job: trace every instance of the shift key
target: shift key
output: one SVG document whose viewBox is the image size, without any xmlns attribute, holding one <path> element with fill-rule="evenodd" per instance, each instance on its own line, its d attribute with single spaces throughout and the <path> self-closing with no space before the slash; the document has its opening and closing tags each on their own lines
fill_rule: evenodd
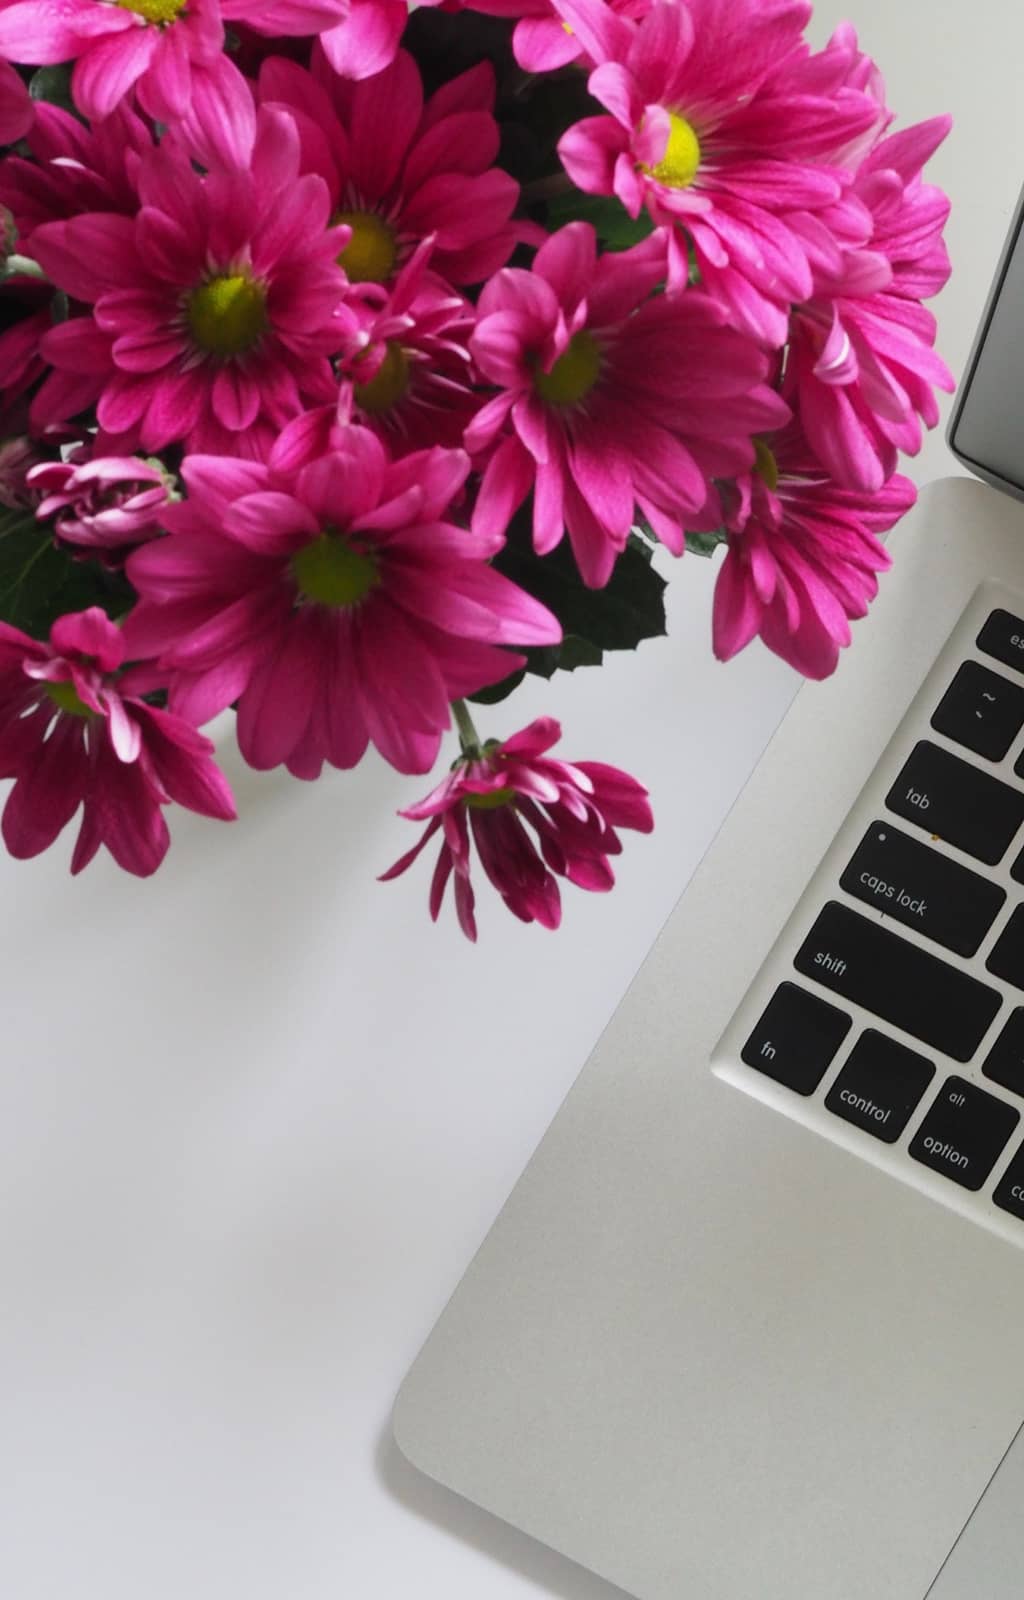
<svg viewBox="0 0 1024 1600">
<path fill-rule="evenodd" d="M 927 741 L 918 742 L 886 798 L 888 809 L 988 865 L 998 864 L 1024 821 L 1024 793 Z"/>
<path fill-rule="evenodd" d="M 832 901 L 825 906 L 795 958 L 796 969 L 819 984 L 959 1062 L 970 1061 L 1001 1005 L 1000 993 L 868 919 Z"/>
</svg>

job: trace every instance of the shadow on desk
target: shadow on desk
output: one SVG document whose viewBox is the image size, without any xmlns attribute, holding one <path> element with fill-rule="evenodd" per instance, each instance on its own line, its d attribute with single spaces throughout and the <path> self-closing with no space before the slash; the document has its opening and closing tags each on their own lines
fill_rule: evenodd
<svg viewBox="0 0 1024 1600">
<path fill-rule="evenodd" d="M 389 1427 L 380 1436 L 376 1456 L 376 1472 L 386 1491 L 409 1512 L 430 1522 L 551 1594 L 557 1600 L 627 1600 L 625 1592 L 421 1474 L 402 1456 Z"/>
</svg>

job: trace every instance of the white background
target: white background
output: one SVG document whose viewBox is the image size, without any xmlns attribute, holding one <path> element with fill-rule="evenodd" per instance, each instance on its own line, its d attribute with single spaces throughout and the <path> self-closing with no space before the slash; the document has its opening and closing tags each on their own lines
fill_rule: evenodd
<svg viewBox="0 0 1024 1600">
<path fill-rule="evenodd" d="M 609 1599 L 616 1591 L 418 1478 L 388 1442 L 388 1411 L 399 1382 L 788 703 L 796 680 L 758 646 L 727 668 L 709 653 L 710 564 L 691 557 L 671 571 L 670 636 L 602 670 L 531 687 L 480 721 L 498 737 L 544 710 L 562 718 L 566 755 L 615 761 L 649 783 L 660 825 L 652 839 L 630 837 L 612 897 L 568 893 L 562 933 L 520 927 L 482 892 L 480 946 L 464 943 L 449 913 L 435 930 L 425 915 L 429 865 L 388 887 L 373 879 L 415 836 L 393 813 L 426 787 L 374 762 L 311 787 L 227 763 L 244 820 L 232 830 L 180 816 L 171 860 L 154 881 L 140 885 L 101 860 L 73 883 L 64 847 L 33 864 L 0 863 L 0 1593 L 12 1600 L 353 1600 L 411 1592 L 431 1600 Z M 957 275 L 939 306 L 943 354 L 961 370 L 1024 171 L 1024 20 L 1017 0 L 823 0 L 816 37 L 849 13 L 883 66 L 904 122 L 951 109 L 959 125 L 932 170 L 955 198 L 950 240 Z M 956 469 L 936 436 L 913 469 L 922 480 Z"/>
</svg>

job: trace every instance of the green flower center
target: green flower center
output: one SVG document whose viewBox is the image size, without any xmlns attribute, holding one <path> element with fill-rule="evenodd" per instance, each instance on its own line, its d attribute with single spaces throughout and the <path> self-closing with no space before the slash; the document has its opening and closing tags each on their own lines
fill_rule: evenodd
<svg viewBox="0 0 1024 1600">
<path fill-rule="evenodd" d="M 258 342 L 268 326 L 265 289 L 244 274 L 213 276 L 189 294 L 187 304 L 187 320 L 195 342 L 204 352 L 221 357 L 231 357 L 244 354 Z"/>
<path fill-rule="evenodd" d="M 184 8 L 186 0 L 116 0 L 117 5 L 138 15 L 151 24 L 166 25 L 175 21 Z"/>
<path fill-rule="evenodd" d="M 308 600 L 334 608 L 348 608 L 356 605 L 381 581 L 375 557 L 353 548 L 343 536 L 327 532 L 299 551 L 292 559 L 292 571 L 300 593 Z"/>
<path fill-rule="evenodd" d="M 340 212 L 333 218 L 335 225 L 344 224 L 352 229 L 352 238 L 337 258 L 339 263 L 352 283 L 370 282 L 383 283 L 389 279 L 396 265 L 397 247 L 394 230 L 377 213 L 354 210 Z"/>
<path fill-rule="evenodd" d="M 582 329 L 573 336 L 567 349 L 555 362 L 548 373 L 538 369 L 534 373 L 534 387 L 544 400 L 554 405 L 567 406 L 576 404 L 587 395 L 597 382 L 601 366 L 601 352 L 596 340 L 588 331 Z"/>
<path fill-rule="evenodd" d="M 770 492 L 777 490 L 779 479 L 779 471 L 777 461 L 771 450 L 761 439 L 754 440 L 755 448 L 755 457 L 754 470 L 763 480 Z"/>
<path fill-rule="evenodd" d="M 395 341 L 388 341 L 385 356 L 373 378 L 362 384 L 355 384 L 354 395 L 357 404 L 365 413 L 378 414 L 391 410 L 405 395 L 409 387 L 410 377 L 410 365 L 408 357 L 400 344 Z"/>
<path fill-rule="evenodd" d="M 466 805 L 471 808 L 486 811 L 497 810 L 511 802 L 515 797 L 515 791 L 507 786 L 496 790 L 485 793 L 471 793 L 466 796 Z"/>
<path fill-rule="evenodd" d="M 47 695 L 61 712 L 83 718 L 91 718 L 96 714 L 82 701 L 71 681 L 57 681 L 44 684 Z"/>
<path fill-rule="evenodd" d="M 701 159 L 701 147 L 696 133 L 692 126 L 683 116 L 669 111 L 670 129 L 664 156 L 653 168 L 644 167 L 645 172 L 667 186 L 674 188 L 685 188 L 691 185 L 698 171 Z"/>
</svg>

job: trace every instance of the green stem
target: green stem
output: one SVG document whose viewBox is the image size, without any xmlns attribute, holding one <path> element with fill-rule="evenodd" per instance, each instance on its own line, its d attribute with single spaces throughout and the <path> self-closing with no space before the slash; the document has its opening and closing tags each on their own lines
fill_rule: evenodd
<svg viewBox="0 0 1024 1600">
<path fill-rule="evenodd" d="M 524 184 L 521 193 L 523 201 L 528 204 L 555 198 L 573 192 L 573 185 L 566 172 L 559 172 Z"/>
<path fill-rule="evenodd" d="M 473 758 L 479 758 L 482 753 L 482 746 L 467 705 L 463 700 L 456 700 L 450 705 L 459 735 L 463 754 Z"/>
<path fill-rule="evenodd" d="M 34 260 L 28 257 L 15 253 L 6 257 L 3 263 L 5 277 L 16 276 L 28 277 L 46 281 L 46 274 L 40 265 Z"/>
</svg>

